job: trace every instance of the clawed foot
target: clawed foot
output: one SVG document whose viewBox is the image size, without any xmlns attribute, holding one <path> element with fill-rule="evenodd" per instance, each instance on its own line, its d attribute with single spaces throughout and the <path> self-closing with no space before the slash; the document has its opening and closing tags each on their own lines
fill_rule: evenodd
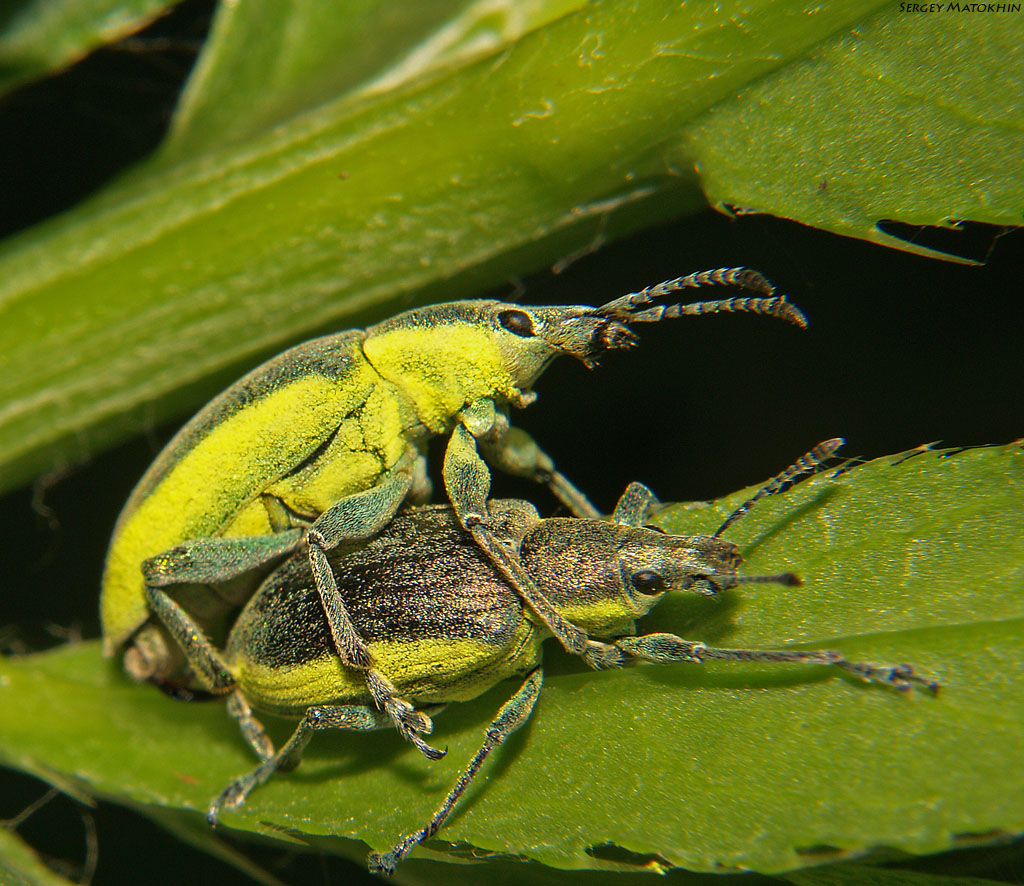
<svg viewBox="0 0 1024 886">
<path fill-rule="evenodd" d="M 393 874 L 397 865 L 397 860 L 393 851 L 386 853 L 381 853 L 371 852 L 367 858 L 367 865 L 370 872 L 380 874 L 390 878 Z"/>
<path fill-rule="evenodd" d="M 206 817 L 208 824 L 212 827 L 216 827 L 218 818 L 222 809 L 235 809 L 243 805 L 249 792 L 243 784 L 236 782 L 228 786 L 209 806 Z"/>
<path fill-rule="evenodd" d="M 429 716 L 416 710 L 404 700 L 394 699 L 390 713 L 397 729 L 402 736 L 411 743 L 428 759 L 433 761 L 443 758 L 447 753 L 447 748 L 442 750 L 433 747 L 423 740 L 419 735 L 430 735 L 433 729 L 433 722 Z"/>
</svg>

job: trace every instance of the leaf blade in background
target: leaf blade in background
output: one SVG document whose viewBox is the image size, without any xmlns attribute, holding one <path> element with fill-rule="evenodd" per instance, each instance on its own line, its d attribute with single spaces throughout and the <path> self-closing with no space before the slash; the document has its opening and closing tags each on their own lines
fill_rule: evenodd
<svg viewBox="0 0 1024 886">
<path fill-rule="evenodd" d="M 161 156 L 162 163 L 186 158 L 260 132 L 299 113 L 351 92 L 382 92 L 443 66 L 456 67 L 473 57 L 488 54 L 581 5 L 584 0 L 532 0 L 528 3 L 498 4 L 484 0 L 442 0 L 398 4 L 370 0 L 347 4 L 342 15 L 334 5 L 315 0 L 285 4 L 265 0 L 243 5 L 221 4 L 202 58 L 183 95 Z"/>
<path fill-rule="evenodd" d="M 116 41 L 141 29 L 173 5 L 165 0 L 28 0 L 4 15 L 0 22 L 0 96 L 28 80 L 50 73 L 72 64 L 102 45 Z"/>
<path fill-rule="evenodd" d="M 60 876 L 45 865 L 35 852 L 19 836 L 16 831 L 0 825 L 0 886 L 72 886 L 72 881 Z"/>
<path fill-rule="evenodd" d="M 839 34 L 813 48 L 808 57 L 760 80 L 733 98 L 720 103 L 688 127 L 682 154 L 700 164 L 704 188 L 713 205 L 779 215 L 841 234 L 934 257 L 949 256 L 893 236 L 877 225 L 885 220 L 924 226 L 949 225 L 961 220 L 1011 226 L 1024 222 L 1024 185 L 1019 177 L 1006 176 L 1003 170 L 1024 152 L 1024 108 L 1016 98 L 1024 92 L 1024 19 L 1019 15 L 941 13 L 929 15 L 904 14 L 893 4 L 846 34 Z"/>
<path fill-rule="evenodd" d="M 713 601 L 684 597 L 668 602 L 642 623 L 643 630 L 667 630 L 718 645 L 767 647 L 793 639 L 804 647 L 835 646 L 851 657 L 891 663 L 907 661 L 944 682 L 938 698 L 868 686 L 821 668 L 758 665 L 644 666 L 613 672 L 584 672 L 549 647 L 548 681 L 532 722 L 501 751 L 425 855 L 435 858 L 447 843 L 467 844 L 480 852 L 513 852 L 554 867 L 623 870 L 630 860 L 697 871 L 747 868 L 772 874 L 883 846 L 910 854 L 947 850 L 960 833 L 1021 833 L 1020 771 L 1004 764 L 1023 752 L 1020 647 L 1024 633 L 1024 552 L 1017 530 L 1024 497 L 1024 452 L 1016 444 L 953 454 L 923 451 L 912 458 L 877 460 L 839 475 L 823 474 L 755 507 L 730 535 L 749 540 L 748 575 L 795 567 L 807 583 L 801 588 L 744 587 Z M 38 773 L 55 770 L 118 802 L 201 811 L 219 788 L 253 764 L 221 705 L 180 705 L 145 687 L 128 685 L 93 643 L 1 664 L 0 751 L 8 765 Z M 512 686 L 506 682 L 470 704 L 454 705 L 438 720 L 437 740 L 451 747 L 445 762 L 430 764 L 394 736 L 316 736 L 302 768 L 255 791 L 246 809 L 223 815 L 223 826 L 302 839 L 351 855 L 353 837 L 380 849 L 427 819 Z M 908 530 L 960 551 L 957 570 L 906 559 Z M 713 527 L 744 496 L 740 493 L 705 510 L 669 511 L 663 519 L 678 532 Z M 955 603 L 962 596 L 979 604 L 976 618 Z M 949 487 L 959 506 L 943 515 Z"/>
</svg>

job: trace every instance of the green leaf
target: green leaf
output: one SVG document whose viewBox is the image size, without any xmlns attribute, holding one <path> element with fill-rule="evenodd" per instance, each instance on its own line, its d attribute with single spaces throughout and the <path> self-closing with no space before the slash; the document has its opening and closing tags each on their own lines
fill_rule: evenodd
<svg viewBox="0 0 1024 886">
<path fill-rule="evenodd" d="M 0 10 L 0 95 L 23 82 L 72 64 L 103 44 L 116 41 L 144 27 L 154 18 L 173 5 L 165 0 L 24 0 L 11 6 L 10 11 Z"/>
<path fill-rule="evenodd" d="M 76 209 L 6 243 L 0 259 L 0 491 L 52 467 L 86 459 L 97 449 L 138 431 L 140 424 L 161 419 L 196 404 L 256 360 L 314 332 L 362 324 L 416 300 L 457 298 L 705 203 L 694 177 L 676 161 L 689 122 L 883 5 L 881 0 L 821 4 L 811 16 L 782 0 L 704 5 L 610 0 L 536 27 L 502 52 L 354 102 L 347 95 L 237 143 L 168 163 L 158 158 Z M 248 76 L 239 86 L 238 103 L 251 102 L 260 114 L 281 111 Z"/>
<path fill-rule="evenodd" d="M 439 859 L 453 843 L 462 854 L 510 853 L 560 868 L 781 872 L 882 847 L 915 855 L 952 848 L 960 835 L 1016 834 L 1024 830 L 1021 768 L 1007 763 L 1023 756 L 1024 545 L 1019 518 L 1024 502 L 1024 450 L 1014 445 L 958 452 L 921 450 L 818 476 L 756 506 L 728 534 L 745 549 L 747 575 L 793 570 L 805 579 L 802 588 L 746 585 L 712 599 L 681 595 L 667 601 L 641 625 L 718 645 L 761 648 L 789 645 L 840 649 L 851 659 L 885 663 L 907 662 L 943 683 L 940 695 L 895 692 L 822 667 L 715 663 L 587 672 L 549 644 L 546 687 L 530 724 L 494 755 L 438 838 L 416 854 Z M 52 772 L 135 808 L 191 810 L 197 818 L 220 788 L 254 765 L 223 704 L 178 704 L 147 687 L 131 685 L 90 643 L 0 664 L 0 756 L 8 764 L 45 778 Z M 222 826 L 361 856 L 359 840 L 379 850 L 426 821 L 476 747 L 489 720 L 515 687 L 508 681 L 472 702 L 451 706 L 437 721 L 436 741 L 451 748 L 447 759 L 431 764 L 392 734 L 315 736 L 302 767 L 257 789 L 244 809 L 223 815 Z M 659 515 L 664 526 L 686 533 L 712 531 L 745 495 L 740 493 L 707 508 L 673 507 Z M 288 736 L 287 724 L 274 723 L 276 741 Z"/>
<path fill-rule="evenodd" d="M 704 189 L 714 204 L 785 216 L 838 233 L 933 256 L 949 257 L 897 238 L 876 226 L 881 221 L 894 220 L 913 225 L 952 225 L 962 220 L 1019 226 L 1024 220 L 1024 179 L 1006 173 L 1024 152 L 1024 106 L 1017 98 L 1024 93 L 1024 16 L 1017 12 L 983 14 L 949 11 L 933 14 L 904 14 L 895 2 L 853 30 L 839 33 L 814 47 L 805 58 L 788 65 L 714 107 L 687 128 L 682 154 L 700 164 Z"/>
<path fill-rule="evenodd" d="M 440 0 L 397 3 L 374 0 L 347 3 L 341 15 L 335 5 L 318 0 L 300 0 L 285 5 L 271 0 L 256 0 L 243 5 L 222 3 L 201 60 L 183 96 L 161 158 L 164 162 L 183 158 L 251 136 L 298 113 L 344 95 L 382 93 L 438 69 L 457 66 L 473 58 L 488 54 L 583 4 L 584 0 L 531 0 L 504 7 L 485 0 Z"/>
<path fill-rule="evenodd" d="M 18 836 L 17 832 L 0 825 L 0 886 L 72 886 L 71 881 L 60 876 L 46 866 L 32 849 Z"/>
</svg>

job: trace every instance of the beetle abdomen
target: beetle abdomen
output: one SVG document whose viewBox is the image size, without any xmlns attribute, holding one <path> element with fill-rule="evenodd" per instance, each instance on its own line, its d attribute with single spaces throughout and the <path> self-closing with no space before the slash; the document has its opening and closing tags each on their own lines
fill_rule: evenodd
<svg viewBox="0 0 1024 886">
<path fill-rule="evenodd" d="M 340 550 L 330 558 L 343 602 L 357 632 L 366 641 L 380 671 L 391 680 L 403 695 L 419 700 L 458 700 L 475 696 L 499 680 L 533 665 L 541 638 L 525 615 L 523 604 L 447 508 L 423 508 L 400 514 L 384 533 L 357 549 Z M 344 668 L 337 659 L 322 605 L 305 558 L 292 558 L 266 580 L 237 620 L 226 651 L 241 687 L 258 707 L 285 712 L 296 710 L 291 699 L 301 700 L 302 705 L 367 698 L 361 673 Z"/>
</svg>

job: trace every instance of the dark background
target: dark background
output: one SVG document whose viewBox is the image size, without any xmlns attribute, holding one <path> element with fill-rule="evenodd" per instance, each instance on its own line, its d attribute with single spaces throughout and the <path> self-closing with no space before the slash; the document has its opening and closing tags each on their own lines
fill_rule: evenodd
<svg viewBox="0 0 1024 886">
<path fill-rule="evenodd" d="M 711 498 L 768 478 L 818 441 L 841 434 L 849 440 L 844 453 L 873 458 L 937 440 L 952 447 L 1007 442 L 1024 435 L 1024 313 L 1019 302 L 1024 265 L 1024 234 L 973 224 L 960 231 L 901 228 L 902 236 L 986 262 L 974 267 L 926 259 L 765 217 L 728 218 L 711 211 L 641 234 L 581 259 L 559 275 L 544 272 L 489 294 L 534 303 L 600 303 L 628 291 L 694 270 L 743 264 L 763 270 L 806 311 L 813 325 L 804 332 L 768 318 L 726 314 L 640 327 L 641 349 L 611 357 L 593 374 L 567 360 L 553 366 L 538 385 L 540 400 L 519 418 L 571 477 L 607 511 L 629 480 L 643 480 L 667 501 Z M 0 235 L 6 235 L 74 204 L 158 144 L 209 21 L 210 2 L 189 2 L 141 35 L 0 101 L 0 189 L 9 197 L 0 206 Z M 70 636 L 98 637 L 97 592 L 107 538 L 130 487 L 174 430 L 171 424 L 103 455 L 57 483 L 0 497 L 0 573 L 5 587 L 0 642 L 8 650 L 40 649 Z M 177 883 L 194 877 L 247 884 L 245 876 L 180 843 L 140 817 L 105 804 L 87 814 L 62 797 L 31 817 L 19 831 L 45 853 L 67 861 L 74 876 L 85 858 L 85 815 L 94 820 L 99 859 L 93 883 Z M 335 883 L 361 876 L 338 859 L 260 849 L 255 856 L 288 882 Z M 0 817 L 14 815 L 46 789 L 32 778 L 0 770 Z M 1014 862 L 995 861 L 972 872 L 1022 883 L 1024 871 L 1019 851 Z M 527 495 L 549 509 L 554 505 L 539 491 L 496 479 L 495 493 Z"/>
</svg>

